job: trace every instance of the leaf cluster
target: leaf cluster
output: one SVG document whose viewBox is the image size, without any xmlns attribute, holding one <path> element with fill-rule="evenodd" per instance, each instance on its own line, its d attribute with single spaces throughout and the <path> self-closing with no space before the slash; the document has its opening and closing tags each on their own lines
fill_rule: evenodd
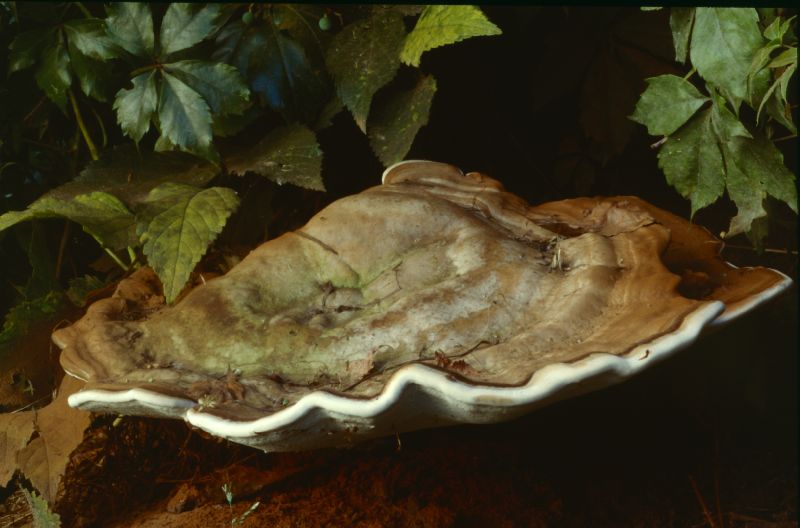
<svg viewBox="0 0 800 528">
<path fill-rule="evenodd" d="M 213 178 L 258 174 L 278 184 L 286 183 L 322 191 L 322 154 L 315 132 L 330 125 L 333 117 L 346 108 L 386 166 L 405 157 L 419 129 L 426 124 L 436 87 L 435 79 L 417 70 L 423 52 L 471 37 L 501 33 L 477 8 L 469 6 L 374 6 L 341 9 L 308 5 L 111 3 L 107 7 L 53 4 L 50 11 L 16 17 L 18 32 L 9 45 L 8 74 L 32 75 L 44 95 L 67 118 L 75 121 L 93 161 L 74 177 L 52 188 L 23 209 L 0 214 L 0 232 L 24 221 L 57 217 L 77 223 L 125 270 L 146 260 L 162 280 L 167 301 L 176 299 L 194 268 L 241 202 L 235 190 L 226 186 L 208 186 Z M 106 146 L 109 134 L 100 113 L 111 111 L 121 134 L 133 142 L 100 151 L 94 138 L 99 130 Z M 419 78 L 410 90 L 389 93 L 402 64 L 411 65 L 405 75 Z M 267 129 L 255 142 L 247 131 Z M 372 104 L 378 91 L 388 91 L 379 104 Z M 87 112 L 96 115 L 99 127 L 92 127 Z"/>
<path fill-rule="evenodd" d="M 763 236 L 766 216 L 765 199 L 770 196 L 785 203 L 797 213 L 797 195 L 794 175 L 786 167 L 773 139 L 776 129 L 783 128 L 796 137 L 787 87 L 797 67 L 797 44 L 794 31 L 795 17 L 787 18 L 767 12 L 761 14 L 754 8 L 700 8 L 672 8 L 670 18 L 676 62 L 691 64 L 692 70 L 684 77 L 664 75 L 647 79 L 648 86 L 640 98 L 631 119 L 646 126 L 650 134 L 663 137 L 658 155 L 659 163 L 669 183 L 691 202 L 692 214 L 718 200 L 726 192 L 739 210 L 731 221 L 726 236 L 746 233 L 758 244 Z"/>
</svg>

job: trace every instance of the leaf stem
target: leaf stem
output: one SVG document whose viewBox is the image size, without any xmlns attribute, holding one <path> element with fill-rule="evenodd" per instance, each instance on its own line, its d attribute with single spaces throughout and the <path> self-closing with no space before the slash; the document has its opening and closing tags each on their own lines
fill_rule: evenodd
<svg viewBox="0 0 800 528">
<path fill-rule="evenodd" d="M 697 72 L 696 67 L 694 67 L 684 76 L 684 80 L 688 80 L 693 74 Z"/>
<path fill-rule="evenodd" d="M 89 233 L 101 247 L 112 259 L 121 269 L 125 272 L 129 271 L 130 266 L 125 264 L 112 250 L 105 246 L 99 238 L 93 234 Z"/>
<path fill-rule="evenodd" d="M 78 9 L 83 13 L 86 18 L 93 18 L 93 16 L 89 10 L 84 6 L 82 2 L 76 2 L 75 4 Z"/>
<path fill-rule="evenodd" d="M 774 139 L 773 141 L 774 143 L 791 139 L 797 138 L 797 136 L 796 134 L 792 134 L 790 135 L 789 135 Z"/>
<path fill-rule="evenodd" d="M 136 261 L 138 257 L 137 256 L 134 249 L 128 245 L 127 250 L 130 261 L 130 266 L 128 267 L 133 266 L 133 265 Z"/>
<path fill-rule="evenodd" d="M 72 89 L 67 91 L 72 107 L 72 108 L 85 142 L 92 158 L 95 161 L 99 159 L 99 155 L 96 147 L 90 136 Z"/>
<path fill-rule="evenodd" d="M 70 221 L 65 219 L 65 224 L 60 241 L 59 246 L 55 269 L 55 278 L 58 280 L 60 277 L 60 273 L 63 262 L 65 251 L 70 229 Z"/>
<path fill-rule="evenodd" d="M 135 70 L 131 71 L 130 76 L 132 78 L 140 74 L 156 69 L 158 66 L 154 64 L 149 65 L 134 69 Z"/>
</svg>

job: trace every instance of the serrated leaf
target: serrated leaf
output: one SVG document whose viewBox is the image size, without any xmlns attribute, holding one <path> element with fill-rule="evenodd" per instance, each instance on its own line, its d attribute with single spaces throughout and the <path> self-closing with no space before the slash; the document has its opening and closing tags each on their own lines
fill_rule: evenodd
<svg viewBox="0 0 800 528">
<path fill-rule="evenodd" d="M 759 106 L 756 117 L 758 123 L 760 120 L 761 114 L 767 101 L 771 98 L 780 96 L 780 101 L 786 101 L 786 91 L 790 80 L 796 68 L 796 64 L 793 64 L 785 69 L 770 87 L 764 95 Z M 774 95 L 775 90 L 780 87 L 780 91 Z"/>
<path fill-rule="evenodd" d="M 105 24 L 103 20 L 95 18 L 89 18 L 87 19 L 77 19 L 66 22 L 62 26 L 69 42 L 82 53 L 88 57 L 98 60 L 107 60 L 116 57 L 117 54 L 113 40 L 109 37 L 105 29 Z"/>
<path fill-rule="evenodd" d="M 707 109 L 696 115 L 669 137 L 658 153 L 659 167 L 664 171 L 667 181 L 671 185 L 684 197 L 691 201 L 691 212 L 692 216 L 700 209 L 716 201 L 722 194 L 725 189 L 725 175 L 722 154 L 716 140 L 711 122 L 713 110 Z"/>
<path fill-rule="evenodd" d="M 154 36 L 152 15 L 149 5 L 139 2 L 120 2 L 109 4 L 107 8 L 108 16 L 106 20 L 106 24 L 109 35 L 116 44 L 133 55 L 144 58 L 151 58 L 154 54 Z"/>
<path fill-rule="evenodd" d="M 688 8 L 672 7 L 670 14 L 670 26 L 673 36 L 673 44 L 675 51 L 675 60 L 683 64 L 686 60 L 689 48 L 689 44 L 695 13 L 695 8 Z"/>
<path fill-rule="evenodd" d="M 10 52 L 8 58 L 9 65 L 8 68 L 9 73 L 33 66 L 38 60 L 41 51 L 45 46 L 54 44 L 55 31 L 51 29 L 35 29 L 17 35 L 11 43 L 9 48 Z"/>
<path fill-rule="evenodd" d="M 51 511 L 46 500 L 35 492 L 31 493 L 23 488 L 23 494 L 28 504 L 33 516 L 33 526 L 36 528 L 61 528 L 61 520 L 59 515 Z"/>
<path fill-rule="evenodd" d="M 248 104 L 249 91 L 241 75 L 235 67 L 222 63 L 216 63 L 194 60 L 184 60 L 164 65 L 166 70 L 203 97 L 214 114 L 239 114 L 243 112 Z"/>
<path fill-rule="evenodd" d="M 736 137 L 740 137 L 751 138 L 752 136 L 742 123 L 738 119 L 727 107 L 725 99 L 715 92 L 712 92 L 713 98 L 713 103 L 711 109 L 711 122 L 717 138 L 722 141 L 728 141 Z"/>
<path fill-rule="evenodd" d="M 188 150 L 203 150 L 211 145 L 211 114 L 207 104 L 200 95 L 180 80 L 168 73 L 163 72 L 163 80 L 159 97 L 158 114 L 162 135 L 172 143 Z"/>
<path fill-rule="evenodd" d="M 102 191 L 112 194 L 130 207 L 143 202 L 152 189 L 165 182 L 171 182 L 202 186 L 219 174 L 219 169 L 205 160 L 187 153 L 177 152 L 156 153 L 150 152 L 140 152 L 131 144 L 123 144 L 103 153 L 100 160 L 90 162 L 76 179 L 50 191 L 46 196 L 64 200 L 93 191 Z"/>
<path fill-rule="evenodd" d="M 777 121 L 793 134 L 798 132 L 794 123 L 790 105 L 784 101 L 780 101 L 778 97 L 771 97 L 767 99 L 766 108 L 768 115 Z"/>
<path fill-rule="evenodd" d="M 474 6 L 454 5 L 432 5 L 425 8 L 411 33 L 406 38 L 400 56 L 401 62 L 418 68 L 423 53 L 431 49 L 454 43 L 472 37 L 498 35 L 503 32 L 487 18 L 480 9 Z"/>
<path fill-rule="evenodd" d="M 38 85 L 49 99 L 55 103 L 63 110 L 66 108 L 67 92 L 71 84 L 71 75 L 69 69 L 69 57 L 65 45 L 61 39 L 56 39 L 54 43 L 46 47 L 43 52 L 41 62 L 36 72 L 35 77 Z"/>
<path fill-rule="evenodd" d="M 88 96 L 104 102 L 107 100 L 108 84 L 111 77 L 111 63 L 106 61 L 95 60 L 83 54 L 70 42 L 68 45 L 68 49 L 71 67 L 79 82 L 82 91 Z"/>
<path fill-rule="evenodd" d="M 223 187 L 204 189 L 181 184 L 165 183 L 151 191 L 145 203 L 137 229 L 148 261 L 162 281 L 167 302 L 172 302 L 183 288 L 196 264 L 222 229 L 231 213 L 237 208 L 239 200 L 234 191 Z"/>
<path fill-rule="evenodd" d="M 301 125 L 292 125 L 276 129 L 252 147 L 241 152 L 233 154 L 225 159 L 226 168 L 233 174 L 243 175 L 248 172 L 253 172 L 269 179 L 280 185 L 287 183 L 314 190 L 325 191 L 321 176 L 322 153 L 312 131 Z"/>
<path fill-rule="evenodd" d="M 71 199 L 61 200 L 52 196 L 45 196 L 37 200 L 24 211 L 13 211 L 0 215 L 0 230 L 6 229 L 19 222 L 37 218 L 63 217 L 78 223 L 90 234 L 98 239 L 107 247 L 118 249 L 135 245 L 135 238 L 133 234 L 134 218 L 132 214 L 121 201 L 112 195 L 102 192 L 95 192 L 86 194 L 78 195 Z"/>
<path fill-rule="evenodd" d="M 795 175 L 785 167 L 781 152 L 777 149 L 772 141 L 760 135 L 751 139 L 738 137 L 734 138 L 725 144 L 726 152 L 726 162 L 731 161 L 746 177 L 749 182 L 751 190 L 755 193 L 764 192 L 786 203 L 796 213 L 798 212 L 797 191 L 795 184 Z"/>
<path fill-rule="evenodd" d="M 160 31 L 160 38 L 161 56 L 166 56 L 170 54 L 190 47 L 213 35 L 219 28 L 222 22 L 219 4 L 208 4 L 201 6 L 197 4 L 181 3 L 171 3 L 164 16 Z"/>
<path fill-rule="evenodd" d="M 795 17 L 793 16 L 787 19 L 780 17 L 775 18 L 765 29 L 763 35 L 767 40 L 781 42 L 789 29 L 792 21 Z"/>
<path fill-rule="evenodd" d="M 387 10 L 378 12 L 369 18 L 357 21 L 343 28 L 332 41 L 326 56 L 326 63 L 329 71 L 334 79 L 338 96 L 351 112 L 359 128 L 365 132 L 367 119 L 374 94 L 394 77 L 400 65 L 399 52 L 405 37 L 405 30 L 401 14 Z"/>
<path fill-rule="evenodd" d="M 122 89 L 117 93 L 113 107 L 117 114 L 117 121 L 125 134 L 138 143 L 150 127 L 150 122 L 157 108 L 158 100 L 155 78 L 156 72 L 150 71 L 137 76 L 132 79 L 133 88 L 127 89 Z"/>
<path fill-rule="evenodd" d="M 758 14 L 754 8 L 701 8 L 696 8 L 695 25 L 692 33 L 690 54 L 692 63 L 703 78 L 715 84 L 738 111 L 739 103 L 747 97 L 747 78 L 754 54 L 765 43 L 758 27 Z"/>
<path fill-rule="evenodd" d="M 631 119 L 646 126 L 650 135 L 659 136 L 668 136 L 683 125 L 709 98 L 704 96 L 689 82 L 683 78 L 672 75 L 662 75 L 662 76 L 646 79 L 648 86 L 639 99 Z"/>
<path fill-rule="evenodd" d="M 396 95 L 384 105 L 375 110 L 369 123 L 368 134 L 371 147 L 384 166 L 389 166 L 404 159 L 410 149 L 416 135 L 422 126 L 427 124 L 431 105 L 437 86 L 433 76 L 427 76 L 422 78 L 412 90 Z"/>
</svg>

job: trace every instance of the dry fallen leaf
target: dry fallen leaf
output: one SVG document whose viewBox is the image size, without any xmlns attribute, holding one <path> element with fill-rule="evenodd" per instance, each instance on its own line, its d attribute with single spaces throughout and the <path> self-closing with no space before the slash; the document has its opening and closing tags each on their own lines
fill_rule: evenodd
<svg viewBox="0 0 800 528">
<path fill-rule="evenodd" d="M 0 487 L 6 486 L 17 469 L 17 453 L 26 446 L 34 429 L 34 411 L 4 414 L 0 414 Z"/>
</svg>

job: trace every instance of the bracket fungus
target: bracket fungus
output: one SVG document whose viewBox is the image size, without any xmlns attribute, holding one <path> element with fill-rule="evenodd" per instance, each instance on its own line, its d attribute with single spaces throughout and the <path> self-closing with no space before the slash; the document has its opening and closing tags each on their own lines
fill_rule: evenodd
<svg viewBox="0 0 800 528">
<path fill-rule="evenodd" d="M 346 445 L 360 439 L 461 422 L 486 423 L 509 419 L 551 402 L 617 382 L 687 346 L 707 328 L 733 318 L 782 291 L 792 282 L 779 272 L 762 268 L 736 268 L 719 259 L 721 243 L 700 227 L 633 197 L 582 198 L 530 206 L 489 177 L 436 162 L 406 161 L 385 170 L 383 184 L 332 203 L 301 228 L 259 246 L 227 274 L 195 288 L 174 306 L 164 306 L 156 274 L 144 267 L 121 282 L 112 297 L 94 303 L 80 321 L 53 334 L 65 371 L 89 383 L 70 398 L 70 405 L 86 410 L 180 418 L 212 434 L 272 452 Z"/>
</svg>

